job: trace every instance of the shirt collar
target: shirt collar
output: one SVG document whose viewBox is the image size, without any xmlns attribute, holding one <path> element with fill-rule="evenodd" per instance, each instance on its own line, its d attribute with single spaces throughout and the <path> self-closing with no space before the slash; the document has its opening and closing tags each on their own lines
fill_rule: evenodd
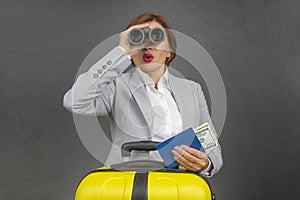
<svg viewBox="0 0 300 200">
<path fill-rule="evenodd" d="M 158 83 L 158 88 L 161 87 L 165 87 L 169 89 L 170 91 L 171 89 L 169 83 L 169 76 L 168 67 L 165 67 L 165 71 L 163 75 L 161 77 Z M 147 74 L 137 67 L 137 69 L 140 75 L 143 80 L 145 85 L 153 86 L 154 88 L 154 83 L 152 79 L 147 75 L 149 74 Z"/>
</svg>

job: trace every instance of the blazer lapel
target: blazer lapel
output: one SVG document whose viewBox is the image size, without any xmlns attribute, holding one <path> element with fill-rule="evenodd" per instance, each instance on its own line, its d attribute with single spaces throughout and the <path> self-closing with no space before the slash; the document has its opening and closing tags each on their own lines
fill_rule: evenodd
<svg viewBox="0 0 300 200">
<path fill-rule="evenodd" d="M 183 125 L 183 129 L 189 128 L 192 127 L 193 129 L 197 120 L 196 117 L 198 116 L 196 112 L 197 112 L 197 110 L 194 105 L 194 97 L 192 91 L 190 91 L 184 81 L 174 76 L 170 73 L 169 74 L 169 82 L 173 97 L 174 98 L 182 118 Z"/>
<path fill-rule="evenodd" d="M 145 119 L 150 130 L 151 130 L 152 125 L 153 121 L 153 112 L 150 100 L 146 92 L 144 83 L 137 70 L 135 68 L 134 70 L 129 78 L 128 83 L 128 85 L 134 98 L 140 109 Z"/>
</svg>

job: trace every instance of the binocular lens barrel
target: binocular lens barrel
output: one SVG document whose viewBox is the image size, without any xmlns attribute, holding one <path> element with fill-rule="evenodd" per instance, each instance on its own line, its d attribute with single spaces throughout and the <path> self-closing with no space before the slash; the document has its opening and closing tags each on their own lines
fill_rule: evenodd
<svg viewBox="0 0 300 200">
<path fill-rule="evenodd" d="M 129 40 L 131 44 L 137 45 L 142 43 L 145 37 L 145 36 L 142 30 L 140 29 L 132 29 L 129 34 Z"/>
<path fill-rule="evenodd" d="M 159 43 L 163 41 L 164 37 L 164 33 L 161 29 L 155 28 L 157 29 L 152 29 L 151 32 L 150 37 L 152 42 L 155 43 Z"/>
<path fill-rule="evenodd" d="M 152 43 L 157 44 L 161 43 L 164 39 L 164 31 L 160 28 L 154 28 L 152 29 L 148 28 L 138 29 L 140 28 L 135 28 L 131 30 L 129 34 L 129 42 L 134 45 L 138 45 L 144 42 L 145 38 L 147 37 Z"/>
</svg>

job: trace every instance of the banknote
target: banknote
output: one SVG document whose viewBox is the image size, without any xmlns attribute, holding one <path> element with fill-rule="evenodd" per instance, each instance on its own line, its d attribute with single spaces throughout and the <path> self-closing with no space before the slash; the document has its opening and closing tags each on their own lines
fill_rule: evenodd
<svg viewBox="0 0 300 200">
<path fill-rule="evenodd" d="M 215 147 L 219 146 L 218 140 L 217 139 L 216 134 L 214 134 L 209 124 L 207 122 L 193 129 L 197 137 L 201 143 L 206 152 L 208 152 Z"/>
</svg>

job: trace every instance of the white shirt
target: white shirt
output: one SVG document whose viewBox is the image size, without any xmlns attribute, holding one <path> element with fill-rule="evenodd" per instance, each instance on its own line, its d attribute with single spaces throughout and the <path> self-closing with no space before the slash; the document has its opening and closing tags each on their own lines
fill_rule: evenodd
<svg viewBox="0 0 300 200">
<path fill-rule="evenodd" d="M 182 119 L 176 103 L 172 95 L 168 80 L 168 70 L 167 67 L 163 75 L 160 79 L 157 85 L 157 90 L 155 87 L 153 80 L 145 73 L 141 69 L 137 68 L 137 69 L 143 80 L 145 85 L 145 88 L 151 103 L 154 115 L 152 126 L 152 141 L 162 141 L 175 135 L 183 131 Z"/>
</svg>

